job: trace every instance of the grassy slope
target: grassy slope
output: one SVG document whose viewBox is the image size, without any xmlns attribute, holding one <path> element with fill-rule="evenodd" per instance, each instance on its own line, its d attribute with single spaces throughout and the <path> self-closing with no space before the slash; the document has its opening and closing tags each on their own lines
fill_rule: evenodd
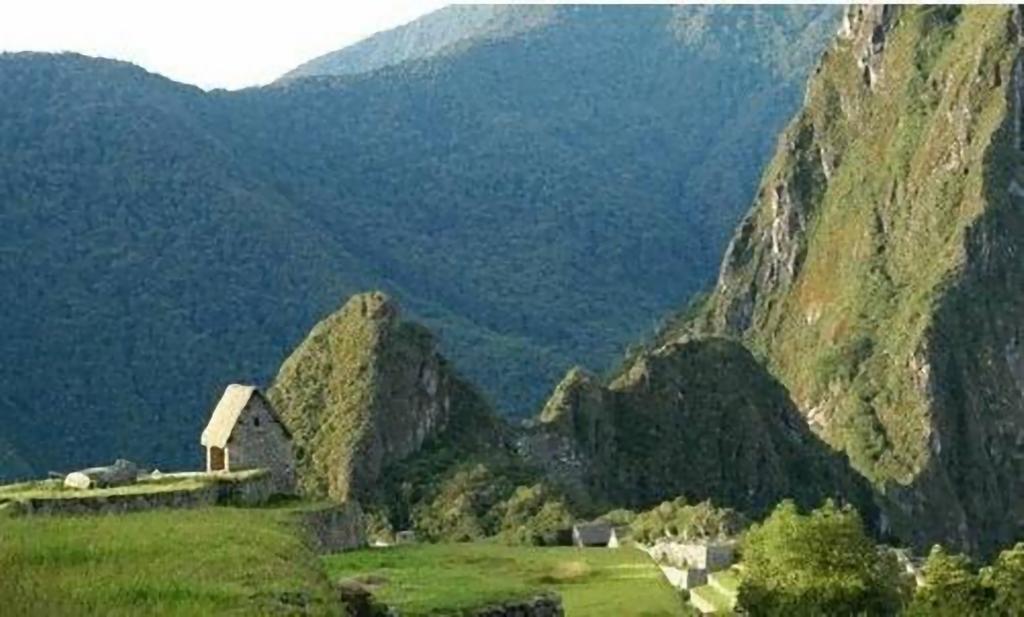
<svg viewBox="0 0 1024 617">
<path fill-rule="evenodd" d="M 633 550 L 515 547 L 479 543 L 475 544 L 422 545 L 363 551 L 330 556 L 325 559 L 332 580 L 366 576 L 381 577 L 387 581 L 374 592 L 382 601 L 395 606 L 407 617 L 449 614 L 460 609 L 512 598 L 533 596 L 541 589 L 553 590 L 561 595 L 567 615 L 571 617 L 665 616 L 686 614 L 682 600 L 643 553 Z"/>
<path fill-rule="evenodd" d="M 308 614 L 336 614 L 341 608 L 316 559 L 293 530 L 287 509 L 212 508 L 186 511 L 160 511 L 114 516 L 0 519 L 0 595 L 3 613 L 13 615 L 196 615 L 222 613 L 245 615 L 298 612 L 303 601 Z"/>
</svg>

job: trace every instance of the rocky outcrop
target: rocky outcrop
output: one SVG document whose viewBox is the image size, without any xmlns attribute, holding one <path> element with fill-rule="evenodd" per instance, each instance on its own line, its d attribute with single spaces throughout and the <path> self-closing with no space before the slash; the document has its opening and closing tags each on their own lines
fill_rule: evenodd
<svg viewBox="0 0 1024 617">
<path fill-rule="evenodd" d="M 753 514 L 760 514 L 783 498 L 792 497 L 810 506 L 829 496 L 858 503 L 871 518 L 872 507 L 866 485 L 849 471 L 845 462 L 809 431 L 784 390 L 741 345 L 723 338 L 698 338 L 670 344 L 639 355 L 622 374 L 606 386 L 580 370 L 571 371 L 549 401 L 522 449 L 528 457 L 565 485 L 584 487 L 597 501 L 641 506 L 682 495 L 696 501 L 707 499 Z"/>
<path fill-rule="evenodd" d="M 982 555 L 1024 533 L 1024 409 L 1018 341 L 1024 322 L 1024 268 L 1020 259 L 1024 221 L 1020 191 L 1024 168 L 1019 142 L 1022 92 L 1019 11 L 1006 7 L 872 7 L 850 9 L 834 45 L 824 56 L 808 88 L 805 105 L 783 137 L 753 207 L 737 231 L 703 314 L 681 331 L 724 334 L 742 339 L 784 385 L 811 427 L 832 446 L 845 451 L 856 468 L 876 485 L 888 531 L 922 548 L 939 540 Z"/>
<path fill-rule="evenodd" d="M 294 437 L 297 449 L 302 488 L 308 493 L 329 496 L 342 502 L 371 489 L 385 467 L 418 452 L 427 440 L 447 431 L 454 417 L 488 409 L 478 396 L 452 373 L 429 332 L 417 325 L 400 321 L 398 306 L 382 292 L 355 295 L 340 310 L 317 324 L 303 342 L 283 364 L 268 395 Z"/>
<path fill-rule="evenodd" d="M 871 88 L 875 86 L 881 76 L 882 63 L 881 55 L 885 47 L 887 35 L 897 19 L 900 6 L 880 5 L 855 5 L 848 7 L 844 15 L 839 34 L 840 38 L 851 40 L 857 59 L 857 65 L 862 70 L 864 84 Z"/>
</svg>

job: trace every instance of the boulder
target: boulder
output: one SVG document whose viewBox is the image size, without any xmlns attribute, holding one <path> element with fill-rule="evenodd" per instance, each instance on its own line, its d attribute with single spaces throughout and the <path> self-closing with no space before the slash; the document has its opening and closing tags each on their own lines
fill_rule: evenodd
<svg viewBox="0 0 1024 617">
<path fill-rule="evenodd" d="M 90 468 L 72 472 L 65 477 L 64 487 L 81 490 L 92 488 L 104 488 L 122 486 L 135 483 L 139 472 L 138 466 L 134 463 L 123 459 L 118 459 L 113 465 L 107 466 Z"/>
<path fill-rule="evenodd" d="M 92 481 L 88 475 L 82 472 L 72 472 L 65 477 L 64 482 L 64 487 L 73 489 L 84 490 L 90 488 Z"/>
</svg>

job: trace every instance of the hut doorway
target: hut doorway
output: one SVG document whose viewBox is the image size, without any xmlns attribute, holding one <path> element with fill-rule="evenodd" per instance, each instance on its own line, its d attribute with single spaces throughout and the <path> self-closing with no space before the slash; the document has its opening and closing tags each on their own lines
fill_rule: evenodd
<svg viewBox="0 0 1024 617">
<path fill-rule="evenodd" d="M 208 471 L 222 471 L 226 469 L 226 462 L 225 449 L 213 446 L 208 449 Z"/>
</svg>

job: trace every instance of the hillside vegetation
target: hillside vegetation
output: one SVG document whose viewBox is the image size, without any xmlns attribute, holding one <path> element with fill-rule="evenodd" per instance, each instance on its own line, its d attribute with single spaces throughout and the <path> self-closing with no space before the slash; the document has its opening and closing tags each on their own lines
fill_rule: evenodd
<svg viewBox="0 0 1024 617">
<path fill-rule="evenodd" d="M 539 417 L 539 426 L 530 435 L 531 455 L 554 477 L 583 487 L 589 494 L 610 506 L 647 506 L 679 497 L 694 503 L 708 499 L 752 516 L 762 515 L 782 498 L 793 498 L 808 508 L 831 496 L 857 503 L 870 518 L 874 512 L 868 485 L 849 469 L 847 462 L 810 431 L 782 385 L 771 376 L 742 345 L 728 339 L 712 337 L 675 342 L 637 354 L 616 378 L 606 384 L 580 370 L 572 370 L 557 388 Z"/>
<path fill-rule="evenodd" d="M 835 9 L 618 7 L 557 7 L 543 23 L 525 27 L 515 11 L 484 38 L 461 18 L 470 8 L 434 15 L 431 23 L 453 32 L 470 27 L 455 53 L 428 53 L 448 39 L 424 26 L 425 45 L 409 47 L 382 35 L 385 57 L 410 60 L 378 70 L 366 59 L 357 75 L 310 77 L 239 92 L 202 92 L 121 63 L 72 55 L 6 54 L 0 57 L 0 299 L 6 315 L 0 326 L 0 415 L 10 455 L 0 456 L 0 477 L 63 470 L 120 455 L 162 468 L 198 465 L 197 435 L 224 382 L 268 382 L 281 361 L 315 322 L 357 290 L 383 287 L 440 336 L 446 351 L 504 412 L 530 413 L 562 372 L 577 361 L 600 367 L 649 329 L 659 316 L 708 282 L 728 233 L 751 194 L 775 133 L 796 107 L 809 65 L 834 26 Z"/>
<path fill-rule="evenodd" d="M 740 337 L 783 383 L 816 433 L 848 454 L 853 465 L 881 492 L 889 530 L 923 548 L 940 540 L 985 554 L 1024 533 L 1024 458 L 1018 455 L 1024 434 L 1024 375 L 1019 357 L 1019 335 L 1024 322 L 1020 252 L 1021 149 L 1020 14 L 1005 7 L 851 8 L 846 25 L 811 82 L 805 107 L 782 137 L 751 212 L 740 225 L 725 258 L 717 287 L 696 323 L 683 321 L 683 328 Z M 662 339 L 669 340 L 680 332 L 672 329 Z"/>
<path fill-rule="evenodd" d="M 401 319 L 397 303 L 380 291 L 355 295 L 342 308 L 317 325 L 283 365 L 268 394 L 294 438 L 302 487 L 306 493 L 342 501 L 356 497 L 370 513 L 373 536 L 391 541 L 395 530 L 413 529 L 424 539 L 439 541 L 467 541 L 499 536 L 508 544 L 553 544 L 558 533 L 574 520 L 560 492 L 546 482 L 541 473 L 524 462 L 513 449 L 514 429 L 503 421 L 472 386 L 463 380 L 438 352 L 431 333 L 418 324 Z"/>
</svg>

